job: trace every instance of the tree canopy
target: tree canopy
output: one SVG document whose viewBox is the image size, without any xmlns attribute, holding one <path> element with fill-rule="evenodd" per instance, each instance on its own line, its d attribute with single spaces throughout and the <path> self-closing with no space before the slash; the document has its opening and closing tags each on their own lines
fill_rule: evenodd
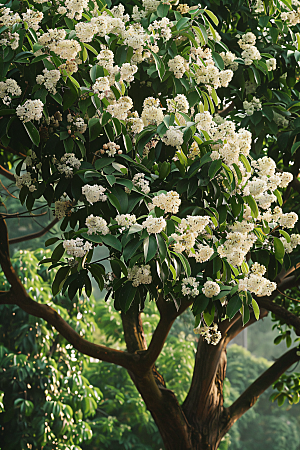
<svg viewBox="0 0 300 450">
<path fill-rule="evenodd" d="M 243 329 L 271 312 L 277 320 L 282 339 L 291 347 L 290 327 L 300 334 L 299 306 L 292 296 L 283 292 L 298 286 L 300 235 L 292 231 L 297 226 L 299 202 L 299 120 L 300 98 L 298 78 L 300 6 L 297 1 L 206 1 L 181 4 L 177 1 L 105 2 L 101 0 L 58 3 L 43 1 L 3 3 L 0 20 L 1 45 L 0 131 L 3 159 L 0 173 L 19 187 L 19 199 L 32 217 L 51 209 L 54 219 L 37 234 L 12 239 L 12 244 L 43 235 L 59 222 L 59 235 L 47 241 L 45 245 L 56 245 L 51 255 L 40 262 L 57 271 L 52 286 L 53 297 L 60 293 L 75 305 L 83 291 L 90 298 L 93 279 L 120 312 L 127 352 L 87 340 L 46 300 L 34 298 L 22 283 L 10 260 L 6 221 L 23 214 L 2 212 L 0 226 L 0 264 L 11 289 L 1 291 L 1 304 L 16 305 L 27 313 L 45 320 L 82 353 L 126 368 L 157 424 L 166 448 L 216 449 L 220 441 L 230 428 L 255 402 L 260 395 L 300 358 L 297 346 L 285 353 L 228 407 L 223 406 L 223 384 L 226 368 L 226 345 Z M 200 334 L 191 387 L 181 407 L 155 366 L 173 323 L 189 307 L 195 316 L 195 332 Z M 155 301 L 160 318 L 151 340 L 147 344 L 140 315 L 149 301 Z M 286 378 L 279 387 L 278 402 L 299 400 L 297 378 Z M 107 248 L 108 256 L 97 259 L 98 246 Z M 10 193 L 6 187 L 8 209 Z"/>
</svg>

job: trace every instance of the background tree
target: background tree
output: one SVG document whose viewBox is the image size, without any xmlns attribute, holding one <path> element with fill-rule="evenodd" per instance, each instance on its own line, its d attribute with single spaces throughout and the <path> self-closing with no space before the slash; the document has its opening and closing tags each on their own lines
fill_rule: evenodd
<svg viewBox="0 0 300 450">
<path fill-rule="evenodd" d="M 144 1 L 142 6 L 126 4 L 130 17 L 122 5 L 115 6 L 98 2 L 80 4 L 10 3 L 1 12 L 2 38 L 1 81 L 1 145 L 5 159 L 0 172 L 20 188 L 19 198 L 30 213 L 54 207 L 55 219 L 38 234 L 46 232 L 62 218 L 60 236 L 50 240 L 48 244 L 58 243 L 50 258 L 42 260 L 52 268 L 59 267 L 52 286 L 53 295 L 67 292 L 71 303 L 84 288 L 88 298 L 92 290 L 91 277 L 113 298 L 115 310 L 120 310 L 127 352 L 88 341 L 51 307 L 30 297 L 11 263 L 4 218 L 11 219 L 14 215 L 2 213 L 0 263 L 11 289 L 1 292 L 0 303 L 20 306 L 27 313 L 44 319 L 82 353 L 126 368 L 157 424 L 166 448 L 215 449 L 230 428 L 255 402 L 262 393 L 300 358 L 296 346 L 284 354 L 228 407 L 223 406 L 223 386 L 226 368 L 226 346 L 240 331 L 271 311 L 279 320 L 278 325 L 289 347 L 292 342 L 286 327 L 293 327 L 299 335 L 298 305 L 293 298 L 281 293 L 298 285 L 298 257 L 291 252 L 299 244 L 299 235 L 286 232 L 296 226 L 297 214 L 293 212 L 299 189 L 297 154 L 299 95 L 297 88 L 298 34 L 297 4 L 271 2 L 212 2 L 198 6 Z M 191 387 L 181 407 L 155 365 L 173 323 L 190 306 L 196 318 L 196 332 L 200 333 Z M 160 319 L 150 341 L 146 343 L 141 316 L 146 303 L 155 300 Z M 297 401 L 297 385 L 287 377 L 288 390 L 280 391 L 278 399 Z M 105 245 L 109 254 L 99 261 L 93 254 L 98 245 Z M 6 169 L 15 162 L 16 177 Z M 104 259 L 109 261 L 112 272 L 108 274 Z"/>
</svg>

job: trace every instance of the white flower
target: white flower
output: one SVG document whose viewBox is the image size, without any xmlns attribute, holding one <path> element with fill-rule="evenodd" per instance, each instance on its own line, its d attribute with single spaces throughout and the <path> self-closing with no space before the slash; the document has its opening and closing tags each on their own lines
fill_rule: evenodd
<svg viewBox="0 0 300 450">
<path fill-rule="evenodd" d="M 170 71 L 174 73 L 176 79 L 177 78 L 178 79 L 183 77 L 184 73 L 189 70 L 189 63 L 182 56 L 178 55 L 173 58 L 175 59 L 169 59 L 168 64 Z"/>
<path fill-rule="evenodd" d="M 107 196 L 104 193 L 107 189 L 100 185 L 96 185 L 90 186 L 91 185 L 86 185 L 82 187 L 82 192 L 85 196 L 88 202 L 92 204 L 96 202 L 101 201 L 103 202 L 107 200 Z"/>
<path fill-rule="evenodd" d="M 276 69 L 276 59 L 274 58 L 270 58 L 270 59 L 266 61 L 266 66 L 267 64 L 268 71 L 272 71 Z"/>
<path fill-rule="evenodd" d="M 135 175 L 134 176 L 132 180 L 133 184 L 133 185 L 139 188 L 143 193 L 147 195 L 150 192 L 149 181 L 144 179 L 145 175 L 143 173 L 139 173 Z"/>
<path fill-rule="evenodd" d="M 88 230 L 87 234 L 92 235 L 90 234 L 95 234 L 100 233 L 103 235 L 109 234 L 110 232 L 108 227 L 107 226 L 107 222 L 103 218 L 95 216 L 92 214 L 86 218 L 86 222 L 85 223 L 88 228 Z"/>
<path fill-rule="evenodd" d="M 181 201 L 178 193 L 174 191 L 170 191 L 166 194 L 163 193 L 159 195 L 154 197 L 152 201 L 152 205 L 158 207 L 162 209 L 167 213 L 168 212 L 175 214 L 178 212 Z"/>
<path fill-rule="evenodd" d="M 170 126 L 165 135 L 161 138 L 162 142 L 163 142 L 167 145 L 175 147 L 180 146 L 183 144 L 183 132 L 176 127 L 172 126 Z"/>
<path fill-rule="evenodd" d="M 222 335 L 220 331 L 218 331 L 218 324 L 214 324 L 210 327 L 206 326 L 194 328 L 194 333 L 202 335 L 207 342 L 208 344 L 217 345 L 221 339 Z"/>
<path fill-rule="evenodd" d="M 19 105 L 16 109 L 16 113 L 19 118 L 24 122 L 26 122 L 35 120 L 39 121 L 42 117 L 43 109 L 44 105 L 41 100 L 37 99 L 39 100 L 27 100 L 23 105 Z"/>
<path fill-rule="evenodd" d="M 93 247 L 91 243 L 87 242 L 83 243 L 83 239 L 79 238 L 68 240 L 63 241 L 63 246 L 66 250 L 68 255 L 70 255 L 76 257 L 84 257 L 88 251 L 92 249 Z"/>
<path fill-rule="evenodd" d="M 159 233 L 165 229 L 166 225 L 166 221 L 161 216 L 160 218 L 148 217 L 142 224 L 143 228 L 146 228 L 148 233 L 150 234 L 155 233 Z"/>
<path fill-rule="evenodd" d="M 198 286 L 199 286 L 199 282 L 197 282 L 195 277 L 187 277 L 189 278 L 184 278 L 182 281 L 182 294 L 185 296 L 190 296 L 195 297 L 199 295 L 199 291 Z"/>
<path fill-rule="evenodd" d="M 218 295 L 220 291 L 220 287 L 216 282 L 210 281 L 206 281 L 202 289 L 202 293 L 208 298 L 212 298 L 214 296 Z"/>
<path fill-rule="evenodd" d="M 134 268 L 129 268 L 128 271 L 128 280 L 132 281 L 132 285 L 135 287 L 139 286 L 141 284 L 149 284 L 153 281 L 152 280 L 150 265 L 146 265 L 136 266 L 136 265 L 132 267 Z"/>
<path fill-rule="evenodd" d="M 298 220 L 298 216 L 295 212 L 291 212 L 282 215 L 279 220 L 280 225 L 284 228 L 294 228 L 295 224 Z"/>
<path fill-rule="evenodd" d="M 134 224 L 136 223 L 136 217 L 133 213 L 133 215 L 127 214 L 116 215 L 115 220 L 117 221 L 118 225 L 122 227 L 124 229 L 129 228 Z"/>
</svg>

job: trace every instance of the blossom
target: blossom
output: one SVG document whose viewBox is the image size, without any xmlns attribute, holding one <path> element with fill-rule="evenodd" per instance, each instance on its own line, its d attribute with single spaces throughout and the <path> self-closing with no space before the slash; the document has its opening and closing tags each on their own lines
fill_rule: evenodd
<svg viewBox="0 0 300 450">
<path fill-rule="evenodd" d="M 155 233 L 159 233 L 164 230 L 166 226 L 166 222 L 164 218 L 161 217 L 157 218 L 153 217 L 148 217 L 142 224 L 143 228 L 146 228 L 148 233 L 150 234 Z"/>
<path fill-rule="evenodd" d="M 185 296 L 190 296 L 195 297 L 199 295 L 199 291 L 198 286 L 199 286 L 199 282 L 197 282 L 195 277 L 187 277 L 189 278 L 184 278 L 182 281 L 182 294 Z"/>
<path fill-rule="evenodd" d="M 92 214 L 86 218 L 86 222 L 85 223 L 88 228 L 88 230 L 87 234 L 92 235 L 90 234 L 95 234 L 99 233 L 103 235 L 106 235 L 110 233 L 109 229 L 107 226 L 107 222 L 103 218 L 95 216 Z"/>
<path fill-rule="evenodd" d="M 144 178 L 145 176 L 143 173 L 139 173 L 135 175 L 134 176 L 132 180 L 134 186 L 139 188 L 144 194 L 148 194 L 150 192 L 149 181 Z"/>
<path fill-rule="evenodd" d="M 209 327 L 207 326 L 200 326 L 196 328 L 194 328 L 194 332 L 195 334 L 199 334 L 204 337 L 204 338 L 208 344 L 217 345 L 221 339 L 222 335 L 220 331 L 218 331 L 218 326 L 217 324 L 213 324 L 213 325 Z"/>
<path fill-rule="evenodd" d="M 161 138 L 162 142 L 163 142 L 167 145 L 175 147 L 180 146 L 183 144 L 183 132 L 176 127 L 174 126 L 170 126 L 165 135 Z"/>
<path fill-rule="evenodd" d="M 23 105 L 19 105 L 16 109 L 16 113 L 19 118 L 24 122 L 28 122 L 34 120 L 39 120 L 43 117 L 42 116 L 44 105 L 41 100 L 37 99 L 39 100 L 27 100 Z"/>
<path fill-rule="evenodd" d="M 107 189 L 100 185 L 96 185 L 90 186 L 91 185 L 86 185 L 82 187 L 82 192 L 85 196 L 87 201 L 92 204 L 96 202 L 101 201 L 103 202 L 107 200 L 107 196 L 104 193 Z"/>
<path fill-rule="evenodd" d="M 220 287 L 216 282 L 210 281 L 206 281 L 202 289 L 202 293 L 208 298 L 212 298 L 214 296 L 218 295 L 220 291 Z"/>
<path fill-rule="evenodd" d="M 168 61 L 168 64 L 170 71 L 174 73 L 176 79 L 177 78 L 178 79 L 183 77 L 184 73 L 189 70 L 189 64 L 182 56 L 178 55 Z"/>
<path fill-rule="evenodd" d="M 152 281 L 151 270 L 150 265 L 144 265 L 138 266 L 136 265 L 131 268 L 128 269 L 128 280 L 132 281 L 132 283 L 133 287 L 137 287 L 141 284 L 150 284 Z"/>
<path fill-rule="evenodd" d="M 63 242 L 63 246 L 67 253 L 67 254 L 76 257 L 84 257 L 87 252 L 93 248 L 92 244 L 89 242 L 83 242 L 83 239 L 82 239 L 78 237 L 75 239 L 66 240 Z"/>
<path fill-rule="evenodd" d="M 152 201 L 152 205 L 158 207 L 162 209 L 166 212 L 171 212 L 169 213 L 175 214 L 178 212 L 180 204 L 181 204 L 181 200 L 178 193 L 174 191 L 170 191 L 166 194 L 162 193 L 154 197 Z"/>
</svg>

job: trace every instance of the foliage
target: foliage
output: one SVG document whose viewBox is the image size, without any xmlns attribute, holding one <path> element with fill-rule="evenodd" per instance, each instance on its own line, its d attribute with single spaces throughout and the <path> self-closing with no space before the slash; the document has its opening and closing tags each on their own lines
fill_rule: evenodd
<svg viewBox="0 0 300 450">
<path fill-rule="evenodd" d="M 1 334 L 0 361 L 1 373 L 0 390 L 3 394 L 0 417 L 1 429 L 1 445 L 6 449 L 36 448 L 53 449 L 53 445 L 58 449 L 69 449 L 80 450 L 83 442 L 91 439 L 92 433 L 88 420 L 95 415 L 97 406 L 103 395 L 99 388 L 92 386 L 82 372 L 86 360 L 76 352 L 71 345 L 67 345 L 57 332 L 43 320 L 29 315 L 16 306 L 1 305 Z M 27 290 L 42 302 L 51 304 L 52 297 L 50 284 L 52 275 L 45 269 L 38 268 L 38 257 L 50 253 L 43 250 L 33 252 L 23 251 L 15 254 L 13 261 Z M 74 319 L 72 324 L 84 334 L 90 330 L 93 322 L 90 312 L 83 313 L 89 308 L 87 300 L 80 299 L 80 306 L 72 311 Z M 60 313 L 68 316 L 66 307 L 60 306 Z M 2 272 L 0 273 L 1 284 L 7 284 Z M 76 318 L 76 313 L 81 315 L 81 324 Z M 60 305 L 63 299 L 59 298 Z"/>
</svg>

